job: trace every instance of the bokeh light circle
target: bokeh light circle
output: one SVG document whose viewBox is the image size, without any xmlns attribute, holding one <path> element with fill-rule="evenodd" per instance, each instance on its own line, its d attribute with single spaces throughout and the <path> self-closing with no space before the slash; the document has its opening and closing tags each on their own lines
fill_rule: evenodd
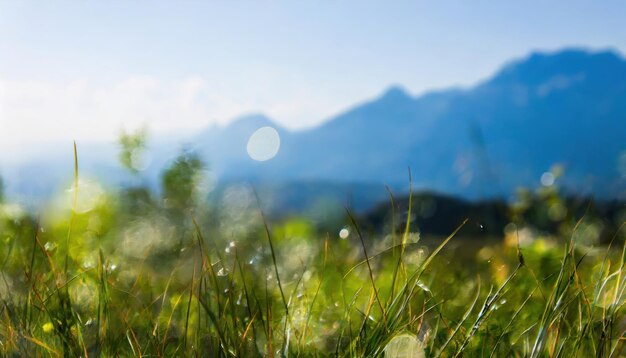
<svg viewBox="0 0 626 358">
<path fill-rule="evenodd" d="M 267 126 L 258 129 L 249 138 L 247 145 L 247 153 L 253 160 L 260 161 L 266 161 L 275 157 L 280 149 L 280 137 L 275 128 Z"/>
</svg>

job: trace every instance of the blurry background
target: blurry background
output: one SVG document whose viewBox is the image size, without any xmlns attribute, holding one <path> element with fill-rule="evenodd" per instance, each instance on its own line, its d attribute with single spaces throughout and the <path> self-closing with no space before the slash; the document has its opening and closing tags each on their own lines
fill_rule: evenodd
<svg viewBox="0 0 626 358">
<path fill-rule="evenodd" d="M 161 173 L 182 152 L 194 152 L 204 164 L 205 194 L 220 197 L 244 186 L 257 190 L 267 211 L 277 213 L 328 210 L 330 206 L 367 210 L 388 198 L 385 185 L 400 195 L 409 192 L 409 166 L 414 188 L 475 200 L 497 198 L 513 202 L 518 187 L 533 188 L 558 184 L 567 192 L 608 199 L 625 198 L 626 159 L 626 29 L 623 25 L 626 7 L 617 1 L 593 8 L 583 1 L 492 4 L 485 2 L 399 2 L 392 4 L 364 1 L 323 2 L 290 4 L 273 1 L 232 3 L 219 2 L 182 4 L 159 1 L 147 3 L 3 2 L 0 6 L 0 167 L 6 196 L 34 209 L 70 184 L 73 174 L 72 140 L 78 145 L 81 176 L 106 187 L 142 184 L 158 191 Z M 120 135 L 140 135 L 141 145 L 120 162 Z"/>
<path fill-rule="evenodd" d="M 610 0 L 592 8 L 589 1 L 432 1 L 298 1 L 166 1 L 0 1 L 0 356 L 132 356 L 327 356 L 407 356 L 389 353 L 390 339 L 407 338 L 429 356 L 482 356 L 493 346 L 492 356 L 626 356 L 623 307 L 626 300 L 626 224 L 626 4 Z"/>
</svg>

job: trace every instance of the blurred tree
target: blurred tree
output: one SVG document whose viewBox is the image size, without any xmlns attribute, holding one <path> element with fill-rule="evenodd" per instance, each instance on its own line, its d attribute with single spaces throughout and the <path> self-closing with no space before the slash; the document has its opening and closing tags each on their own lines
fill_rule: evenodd
<svg viewBox="0 0 626 358">
<path fill-rule="evenodd" d="M 145 151 L 147 139 L 147 132 L 145 128 L 143 128 L 133 133 L 128 133 L 124 131 L 120 136 L 119 141 L 121 148 L 119 159 L 123 166 L 134 174 L 138 173 L 143 168 L 143 160 L 145 155 Z"/>
<path fill-rule="evenodd" d="M 119 138 L 118 142 L 120 146 L 119 159 L 123 167 L 130 171 L 133 176 L 136 183 L 124 186 L 121 190 L 120 200 L 126 213 L 138 216 L 146 215 L 154 206 L 151 190 L 144 184 L 140 184 L 139 172 L 145 168 L 146 162 L 147 129 L 143 128 L 131 133 L 123 131 Z"/>
<path fill-rule="evenodd" d="M 0 177 L 0 202 L 1 204 L 4 200 L 4 182 L 1 176 Z"/>
<path fill-rule="evenodd" d="M 174 252 L 179 253 L 184 244 L 185 238 L 192 238 L 193 227 L 188 213 L 195 208 L 199 197 L 198 185 L 202 178 L 202 173 L 205 165 L 196 153 L 184 150 L 169 166 L 163 173 L 161 179 L 163 203 L 169 219 L 174 226 L 175 230 L 174 236 L 179 238 L 178 246 Z"/>
<path fill-rule="evenodd" d="M 197 197 L 197 188 L 199 183 L 202 178 L 202 171 L 206 166 L 196 153 L 185 151 L 164 171 L 161 180 L 163 197 L 167 208 L 183 210 L 192 208 L 195 204 Z"/>
</svg>

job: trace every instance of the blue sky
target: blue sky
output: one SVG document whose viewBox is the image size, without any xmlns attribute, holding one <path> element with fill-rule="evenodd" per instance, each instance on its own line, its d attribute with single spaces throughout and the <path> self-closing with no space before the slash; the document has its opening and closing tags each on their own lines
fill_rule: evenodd
<svg viewBox="0 0 626 358">
<path fill-rule="evenodd" d="M 551 51 L 570 46 L 615 50 L 626 54 L 626 2 L 604 0 L 602 4 L 586 1 L 352 1 L 81 1 L 4 1 L 0 5 L 0 148 L 13 148 L 43 141 L 71 141 L 112 140 L 122 130 L 147 125 L 152 132 L 189 131 L 216 123 L 224 124 L 236 116 L 261 111 L 286 127 L 295 129 L 313 126 L 356 103 L 375 96 L 392 84 L 401 84 L 415 96 L 428 90 L 470 85 L 486 78 L 508 61 L 538 50 Z"/>
</svg>

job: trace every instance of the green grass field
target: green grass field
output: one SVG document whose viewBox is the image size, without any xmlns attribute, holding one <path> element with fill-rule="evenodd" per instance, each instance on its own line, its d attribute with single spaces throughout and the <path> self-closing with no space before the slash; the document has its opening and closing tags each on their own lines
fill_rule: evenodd
<svg viewBox="0 0 626 358">
<path fill-rule="evenodd" d="M 324 232 L 303 218 L 291 218 L 269 223 L 255 207 L 231 203 L 212 208 L 193 200 L 196 161 L 179 160 L 165 176 L 161 196 L 140 187 L 104 191 L 81 183 L 77 174 L 74 189 L 49 204 L 38 217 L 7 201 L 0 209 L 0 352 L 4 356 L 274 356 L 501 357 L 614 357 L 626 355 L 624 228 L 618 228 L 610 245 L 599 245 L 595 240 L 598 219 L 584 216 L 563 221 L 559 235 L 544 235 L 521 222 L 495 240 L 477 242 L 451 232 L 449 237 L 420 239 L 419 228 L 409 226 L 378 238 L 360 231 L 359 221 L 346 212 L 345 226 L 334 232 Z"/>
</svg>

